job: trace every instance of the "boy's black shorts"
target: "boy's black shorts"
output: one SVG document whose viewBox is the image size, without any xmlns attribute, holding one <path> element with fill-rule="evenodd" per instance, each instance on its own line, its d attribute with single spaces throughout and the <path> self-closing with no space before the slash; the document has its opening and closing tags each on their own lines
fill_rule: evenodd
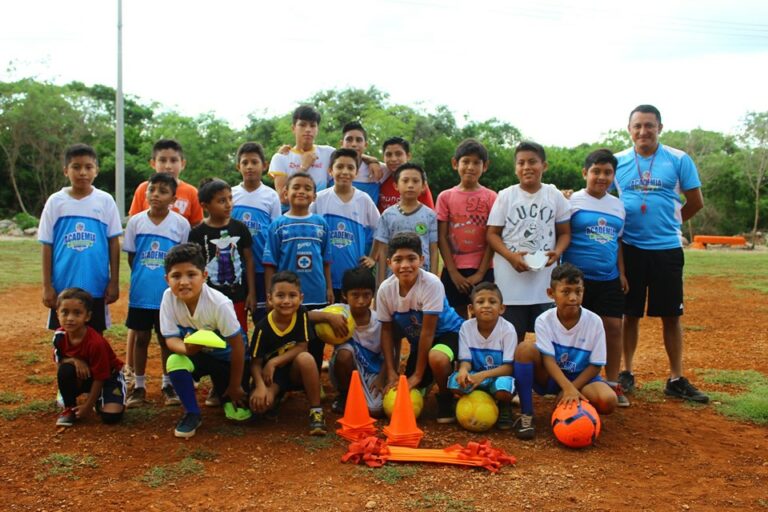
<svg viewBox="0 0 768 512">
<path fill-rule="evenodd" d="M 523 338 L 526 332 L 535 332 L 535 322 L 540 314 L 554 307 L 554 303 L 540 303 L 542 304 L 520 305 L 506 305 L 505 310 L 503 314 L 503 318 L 512 323 L 519 338 Z"/>
<path fill-rule="evenodd" d="M 105 304 L 104 298 L 93 298 L 93 309 L 90 320 L 86 323 L 99 333 L 103 333 L 107 327 L 108 310 Z M 50 309 L 48 320 L 48 329 L 55 330 L 59 328 L 60 324 L 55 309 Z"/>
<path fill-rule="evenodd" d="M 470 294 L 464 294 L 458 290 L 452 280 L 448 271 L 444 268 L 441 274 L 441 281 L 445 289 L 445 292 L 448 303 L 458 312 L 463 311 L 466 316 L 467 313 L 467 306 L 471 303 Z M 459 273 L 464 277 L 468 277 L 476 273 L 478 269 L 458 269 Z M 494 283 L 494 276 L 493 269 L 489 269 L 484 276 L 483 281 Z"/>
<path fill-rule="evenodd" d="M 151 331 L 154 327 L 155 333 L 160 334 L 160 319 L 159 310 L 141 308 L 129 307 L 127 318 L 125 324 L 127 328 L 139 331 Z"/>
<path fill-rule="evenodd" d="M 458 360 L 458 332 L 446 332 L 434 338 L 432 345 L 433 348 L 437 345 L 445 345 L 453 354 L 452 363 Z M 418 348 L 417 344 L 411 344 L 409 356 L 406 364 L 405 375 L 409 376 L 414 373 L 418 355 Z M 421 388 L 428 386 L 433 382 L 433 378 L 429 364 L 427 364 L 421 381 L 418 386 Z"/>
<path fill-rule="evenodd" d="M 663 250 L 644 250 L 622 243 L 625 271 L 629 286 L 629 291 L 626 297 L 624 311 L 626 315 L 639 318 L 644 316 L 647 296 L 647 315 L 655 317 L 668 317 L 681 316 L 683 312 L 683 278 L 684 256 L 682 248 Z"/>
<path fill-rule="evenodd" d="M 584 280 L 584 292 L 582 306 L 587 309 L 601 316 L 621 319 L 624 313 L 625 301 L 625 296 L 622 290 L 620 278 L 608 281 Z"/>
</svg>

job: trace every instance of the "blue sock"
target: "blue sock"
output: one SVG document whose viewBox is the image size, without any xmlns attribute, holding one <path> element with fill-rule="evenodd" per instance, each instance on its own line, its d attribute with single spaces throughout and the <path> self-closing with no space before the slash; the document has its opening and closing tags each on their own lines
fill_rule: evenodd
<svg viewBox="0 0 768 512">
<path fill-rule="evenodd" d="M 183 370 L 178 370 L 169 373 L 168 375 L 175 390 L 186 412 L 200 415 L 200 410 L 196 398 L 193 378 L 190 372 Z"/>
<path fill-rule="evenodd" d="M 524 363 L 514 362 L 514 375 L 516 383 L 516 387 L 520 401 L 521 413 L 528 415 L 533 415 L 533 389 L 534 367 L 533 363 Z"/>
</svg>

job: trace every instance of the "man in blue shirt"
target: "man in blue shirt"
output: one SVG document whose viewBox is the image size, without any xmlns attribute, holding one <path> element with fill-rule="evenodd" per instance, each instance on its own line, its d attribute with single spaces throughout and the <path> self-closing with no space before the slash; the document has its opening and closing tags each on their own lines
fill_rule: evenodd
<svg viewBox="0 0 768 512">
<path fill-rule="evenodd" d="M 670 364 L 670 375 L 664 391 L 666 395 L 702 403 L 708 402 L 709 397 L 694 386 L 682 375 L 683 343 L 680 317 L 683 313 L 683 270 L 684 260 L 680 225 L 695 215 L 703 206 L 703 198 L 697 170 L 691 158 L 682 151 L 660 144 L 658 139 L 663 127 L 659 110 L 651 105 L 640 105 L 631 112 L 628 127 L 634 146 L 617 154 L 618 164 L 615 183 L 626 210 L 626 219 L 623 238 L 623 248 L 626 275 L 629 283 L 629 292 L 626 297 L 623 336 L 625 371 L 620 373 L 619 381 L 626 392 L 634 390 L 633 357 L 637 347 L 639 332 L 639 319 L 644 315 L 647 295 L 647 315 L 662 318 L 664 342 Z M 685 204 L 680 201 L 680 194 L 685 195 Z"/>
</svg>

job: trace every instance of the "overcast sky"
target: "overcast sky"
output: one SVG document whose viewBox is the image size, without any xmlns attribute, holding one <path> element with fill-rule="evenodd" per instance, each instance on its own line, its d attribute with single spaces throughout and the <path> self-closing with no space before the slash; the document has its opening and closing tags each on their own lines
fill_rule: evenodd
<svg viewBox="0 0 768 512">
<path fill-rule="evenodd" d="M 761 0 L 572 1 L 548 0 L 535 2 L 475 0 L 280 1 L 226 0 L 203 2 L 168 0 L 123 0 L 124 91 L 146 101 L 155 101 L 188 115 L 211 111 L 240 129 L 250 113 L 283 114 L 320 89 L 375 86 L 390 95 L 390 102 L 417 105 L 429 110 L 440 103 L 448 106 L 459 120 L 497 118 L 517 126 L 524 135 L 548 145 L 570 145 L 595 141 L 610 129 L 624 129 L 628 112 L 640 102 L 659 106 L 667 130 L 700 128 L 734 133 L 747 111 L 768 111 L 768 2 Z M 0 81 L 32 76 L 62 84 L 73 80 L 116 86 L 116 0 L 17 0 L 4 3 L 0 24 Z"/>
</svg>

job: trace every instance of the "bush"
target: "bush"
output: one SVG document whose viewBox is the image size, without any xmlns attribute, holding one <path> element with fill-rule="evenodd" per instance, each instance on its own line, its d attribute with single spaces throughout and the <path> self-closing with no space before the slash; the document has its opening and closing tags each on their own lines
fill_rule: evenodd
<svg viewBox="0 0 768 512">
<path fill-rule="evenodd" d="M 19 212 L 13 218 L 13 220 L 22 231 L 29 228 L 37 227 L 40 221 L 35 217 L 27 213 Z"/>
</svg>

